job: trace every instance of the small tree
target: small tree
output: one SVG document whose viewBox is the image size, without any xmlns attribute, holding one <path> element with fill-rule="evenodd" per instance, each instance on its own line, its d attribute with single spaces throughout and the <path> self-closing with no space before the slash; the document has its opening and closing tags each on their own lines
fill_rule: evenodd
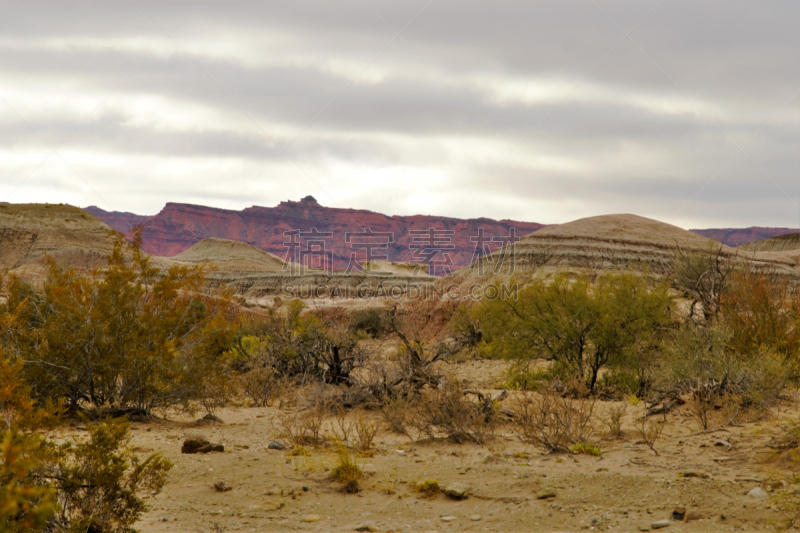
<svg viewBox="0 0 800 533">
<path fill-rule="evenodd" d="M 174 266 L 163 272 L 151 266 L 148 258 L 140 250 L 138 237 L 130 254 L 126 255 L 127 242 L 118 234 L 108 266 L 88 277 L 50 262 L 49 274 L 41 290 L 18 277 L 10 278 L 7 311 L 0 318 L 6 326 L 0 332 L 0 341 L 17 360 L 24 362 L 24 374 L 36 399 L 63 400 L 68 409 L 96 408 L 115 414 L 149 415 L 154 408 L 163 408 L 193 400 L 204 401 L 225 396 L 226 365 L 223 356 L 233 339 L 232 303 L 225 293 L 209 294 L 203 268 Z"/>
<path fill-rule="evenodd" d="M 676 288 L 692 299 L 689 318 L 694 319 L 698 316 L 701 321 L 708 322 L 716 320 L 721 305 L 721 301 L 729 284 L 729 278 L 738 266 L 736 258 L 725 252 L 721 244 L 716 244 L 710 241 L 708 247 L 704 250 L 688 250 L 678 249 L 674 263 L 674 283 Z M 702 306 L 702 315 L 697 315 L 697 308 L 698 303 Z"/>
<path fill-rule="evenodd" d="M 601 275 L 593 287 L 584 277 L 572 280 L 566 275 L 559 275 L 550 283 L 535 281 L 519 291 L 519 299 L 487 301 L 476 310 L 486 339 L 481 349 L 489 355 L 515 359 L 547 359 L 555 362 L 557 371 L 569 378 L 582 381 L 590 392 L 594 390 L 601 368 L 608 367 L 622 368 L 636 362 L 654 343 L 660 330 L 669 322 L 670 317 L 666 290 L 662 285 L 649 289 L 646 277 L 626 273 Z"/>
</svg>

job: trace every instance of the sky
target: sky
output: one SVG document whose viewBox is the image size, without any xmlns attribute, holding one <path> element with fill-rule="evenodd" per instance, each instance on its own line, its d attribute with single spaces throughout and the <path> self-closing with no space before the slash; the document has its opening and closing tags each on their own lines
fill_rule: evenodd
<svg viewBox="0 0 800 533">
<path fill-rule="evenodd" d="M 800 3 L 795 0 L 610 0 L 508 1 L 440 0 L 140 1 L 46 2 L 5 0 L 0 7 L 0 201 L 65 203 L 155 215 L 169 201 L 236 209 L 313 196 L 324 206 L 366 209 L 393 215 L 423 214 L 558 223 L 600 214 L 633 213 L 686 227 L 800 226 Z"/>
</svg>

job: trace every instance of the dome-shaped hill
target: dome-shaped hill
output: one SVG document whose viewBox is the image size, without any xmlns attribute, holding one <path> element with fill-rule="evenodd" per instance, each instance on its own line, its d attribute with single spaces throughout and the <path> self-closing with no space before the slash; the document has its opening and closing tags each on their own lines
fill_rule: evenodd
<svg viewBox="0 0 800 533">
<path fill-rule="evenodd" d="M 673 225 L 656 220 L 631 214 L 615 214 L 590 217 L 576 220 L 568 223 L 545 227 L 521 239 L 519 243 L 531 242 L 547 240 L 575 240 L 620 242 L 637 243 L 659 246 L 706 247 L 714 241 Z"/>
<path fill-rule="evenodd" d="M 756 242 L 748 243 L 738 247 L 739 250 L 763 252 L 776 252 L 798 250 L 800 249 L 800 233 L 791 233 L 757 241 Z"/>
<path fill-rule="evenodd" d="M 194 264 L 207 263 L 216 265 L 220 269 L 226 271 L 259 271 L 280 272 L 284 266 L 285 262 L 277 256 L 247 243 L 225 239 L 209 238 L 197 243 L 187 250 L 169 259 L 179 262 Z"/>
<path fill-rule="evenodd" d="M 527 276 L 535 272 L 544 273 L 565 269 L 614 270 L 638 269 L 646 266 L 652 274 L 666 274 L 670 272 L 680 251 L 703 252 L 721 250 L 724 256 L 732 257 L 737 256 L 752 262 L 755 266 L 790 273 L 796 268 L 794 258 L 772 257 L 762 252 L 745 258 L 735 249 L 670 224 L 631 214 L 618 214 L 585 218 L 559 225 L 545 227 L 525 236 L 511 246 L 500 248 L 455 273 L 456 282 L 483 282 L 492 277 Z"/>
</svg>

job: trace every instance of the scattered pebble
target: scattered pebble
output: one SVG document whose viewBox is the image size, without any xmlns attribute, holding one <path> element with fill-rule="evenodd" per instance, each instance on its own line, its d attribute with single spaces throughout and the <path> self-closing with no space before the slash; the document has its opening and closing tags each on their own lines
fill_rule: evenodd
<svg viewBox="0 0 800 533">
<path fill-rule="evenodd" d="M 769 495 L 760 487 L 756 487 L 747 493 L 747 496 L 757 499 L 769 499 Z"/>
<path fill-rule="evenodd" d="M 472 515 L 468 518 L 472 521 L 479 521 L 483 518 L 481 517 L 483 516 L 475 514 L 477 515 Z"/>
<path fill-rule="evenodd" d="M 321 519 L 320 515 L 314 514 L 308 514 L 310 515 L 306 515 L 303 519 L 304 522 L 319 522 Z"/>
<path fill-rule="evenodd" d="M 274 441 L 276 442 L 270 442 L 268 446 L 268 449 L 277 450 L 283 450 L 285 449 L 285 445 L 280 442 Z"/>
<path fill-rule="evenodd" d="M 671 521 L 667 519 L 663 519 L 663 520 L 656 521 L 651 523 L 650 527 L 653 529 L 659 529 L 667 527 L 671 525 Z"/>
<path fill-rule="evenodd" d="M 546 499 L 555 498 L 556 496 L 556 491 L 552 489 L 546 489 L 537 493 L 537 499 L 541 500 Z"/>
</svg>

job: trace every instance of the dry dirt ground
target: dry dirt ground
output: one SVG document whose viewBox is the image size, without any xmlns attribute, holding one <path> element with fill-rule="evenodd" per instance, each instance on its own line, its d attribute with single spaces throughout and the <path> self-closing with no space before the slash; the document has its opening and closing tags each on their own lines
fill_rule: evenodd
<svg viewBox="0 0 800 533">
<path fill-rule="evenodd" d="M 293 456 L 290 447 L 281 451 L 268 449 L 269 442 L 282 439 L 274 421 L 285 412 L 275 408 L 233 407 L 217 412 L 225 424 L 201 425 L 186 416 L 133 425 L 132 445 L 143 454 L 158 450 L 176 464 L 163 493 L 148 499 L 150 510 L 136 526 L 143 532 L 280 531 L 353 531 L 366 525 L 373 531 L 418 532 L 493 531 L 637 531 L 649 529 L 653 522 L 669 518 L 677 505 L 698 519 L 687 522 L 672 521 L 663 531 L 764 531 L 790 529 L 800 492 L 791 462 L 777 460 L 766 444 L 784 422 L 800 414 L 795 404 L 774 410 L 772 419 L 702 434 L 686 413 L 672 414 L 654 452 L 638 441 L 635 424 L 645 407 L 629 407 L 624 421 L 625 439 L 599 440 L 603 456 L 550 455 L 523 443 L 515 436 L 512 425 L 503 426 L 487 445 L 457 444 L 448 441 L 420 442 L 382 430 L 375 440 L 374 457 L 361 459 L 366 475 L 359 494 L 345 494 L 329 474 L 337 459 L 332 449 L 314 449 L 310 456 Z M 456 366 L 460 376 L 471 376 L 478 385 L 488 385 L 502 374 L 501 362 L 471 361 Z M 457 502 L 441 493 L 427 499 L 414 489 L 418 482 L 436 479 L 443 489 L 454 482 L 470 486 L 470 497 Z M 184 438 L 200 433 L 225 445 L 226 452 L 184 456 L 180 451 Z M 767 492 L 763 500 L 746 494 L 758 486 Z M 211 485 L 222 480 L 233 489 L 218 493 Z M 85 432 L 70 427 L 64 436 L 81 439 Z M 539 500 L 542 491 L 553 491 L 556 496 Z M 379 421 L 379 413 L 363 413 Z M 726 440 L 731 446 L 717 444 L 719 440 Z"/>
</svg>

